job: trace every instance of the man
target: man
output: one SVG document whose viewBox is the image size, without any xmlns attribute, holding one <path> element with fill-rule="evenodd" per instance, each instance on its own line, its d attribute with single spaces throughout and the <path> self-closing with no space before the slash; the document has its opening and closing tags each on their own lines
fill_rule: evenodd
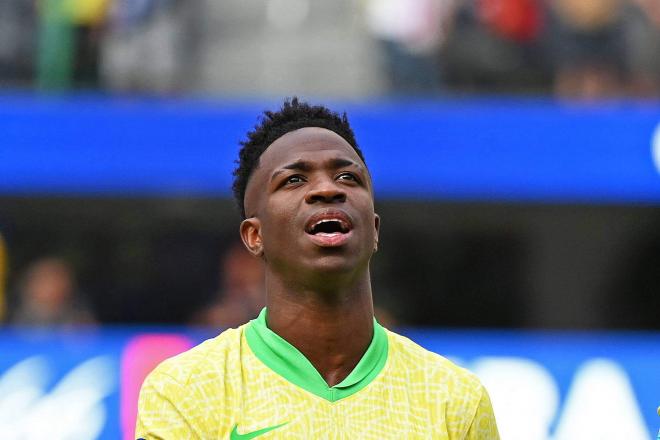
<svg viewBox="0 0 660 440">
<path fill-rule="evenodd" d="M 374 319 L 368 262 L 378 246 L 379 217 L 374 213 L 372 181 L 347 119 L 319 106 L 311 106 L 294 99 L 285 103 L 279 112 L 265 112 L 266 116 L 242 144 L 239 165 L 235 173 L 234 191 L 244 219 L 239 229 L 247 250 L 265 262 L 266 307 L 256 319 L 236 329 L 230 329 L 183 354 L 164 362 L 147 378 L 141 390 L 136 436 L 148 439 L 271 439 L 499 439 L 488 394 L 475 376 L 406 339 L 381 327 Z"/>
</svg>

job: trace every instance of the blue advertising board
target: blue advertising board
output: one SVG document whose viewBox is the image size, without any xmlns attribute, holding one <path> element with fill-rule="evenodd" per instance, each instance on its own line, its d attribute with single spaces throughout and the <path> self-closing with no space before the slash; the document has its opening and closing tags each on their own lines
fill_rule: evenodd
<svg viewBox="0 0 660 440">
<path fill-rule="evenodd" d="M 640 102 L 605 102 L 582 104 L 544 100 L 483 99 L 447 100 L 433 101 L 407 101 L 329 104 L 332 108 L 348 112 L 375 181 L 377 198 L 422 198 L 480 200 L 572 202 L 660 203 L 660 103 Z M 88 97 L 36 97 L 0 95 L 0 194 L 228 196 L 239 143 L 264 109 L 277 107 L 277 102 L 239 102 L 180 99 L 143 99 Z"/>
<path fill-rule="evenodd" d="M 656 410 L 660 402 L 660 333 L 545 333 L 514 331 L 503 332 L 410 329 L 402 332 L 427 348 L 448 357 L 478 374 L 490 393 L 502 439 L 551 440 L 645 440 L 657 433 L 660 423 Z M 160 360 L 201 341 L 211 334 L 173 329 L 162 331 L 114 328 L 56 331 L 0 330 L 0 431 L 2 438 L 51 439 L 132 439 L 137 393 L 142 379 Z"/>
</svg>

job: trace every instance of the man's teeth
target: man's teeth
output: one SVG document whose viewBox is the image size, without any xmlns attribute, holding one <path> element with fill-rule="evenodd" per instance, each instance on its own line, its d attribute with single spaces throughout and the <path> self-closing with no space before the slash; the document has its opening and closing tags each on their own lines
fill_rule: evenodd
<svg viewBox="0 0 660 440">
<path fill-rule="evenodd" d="M 328 236 L 334 235 L 347 232 L 348 228 L 347 224 L 342 220 L 329 218 L 320 220 L 313 225 L 310 232 L 314 234 L 322 234 Z M 335 223 L 338 230 L 328 231 L 319 230 L 323 225 L 328 223 Z"/>
<path fill-rule="evenodd" d="M 319 221 L 314 225 L 318 225 L 320 224 L 330 222 L 336 222 L 341 224 L 342 222 L 341 220 L 337 219 L 324 219 Z"/>
</svg>

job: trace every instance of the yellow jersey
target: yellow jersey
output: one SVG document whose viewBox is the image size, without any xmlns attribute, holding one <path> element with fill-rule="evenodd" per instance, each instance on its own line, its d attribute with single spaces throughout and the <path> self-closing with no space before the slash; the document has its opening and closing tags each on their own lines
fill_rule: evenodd
<svg viewBox="0 0 660 440">
<path fill-rule="evenodd" d="M 265 308 L 258 318 L 236 329 L 230 329 L 188 351 L 163 362 L 147 377 L 140 391 L 136 432 L 136 439 L 220 439 L 224 440 L 313 439 L 406 439 L 497 440 L 499 436 L 488 394 L 475 375 L 440 356 L 424 349 L 410 340 L 385 329 L 374 320 L 374 336 L 367 350 L 353 371 L 339 384 L 329 387 L 312 365 L 298 350 L 268 328 Z"/>
</svg>

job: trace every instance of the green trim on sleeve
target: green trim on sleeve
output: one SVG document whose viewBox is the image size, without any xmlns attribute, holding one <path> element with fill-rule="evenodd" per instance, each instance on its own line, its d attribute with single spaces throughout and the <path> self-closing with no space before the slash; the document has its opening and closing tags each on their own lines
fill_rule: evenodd
<svg viewBox="0 0 660 440">
<path fill-rule="evenodd" d="M 344 380 L 330 388 L 323 378 L 306 357 L 296 348 L 267 327 L 266 320 L 267 311 L 265 307 L 255 320 L 250 321 L 246 329 L 246 337 L 249 347 L 260 360 L 273 371 L 288 381 L 323 399 L 334 402 L 349 396 L 361 390 L 374 380 L 383 369 L 387 360 L 388 352 L 388 340 L 386 332 L 374 318 L 374 334 L 371 342 L 367 350 L 352 372 Z"/>
</svg>

